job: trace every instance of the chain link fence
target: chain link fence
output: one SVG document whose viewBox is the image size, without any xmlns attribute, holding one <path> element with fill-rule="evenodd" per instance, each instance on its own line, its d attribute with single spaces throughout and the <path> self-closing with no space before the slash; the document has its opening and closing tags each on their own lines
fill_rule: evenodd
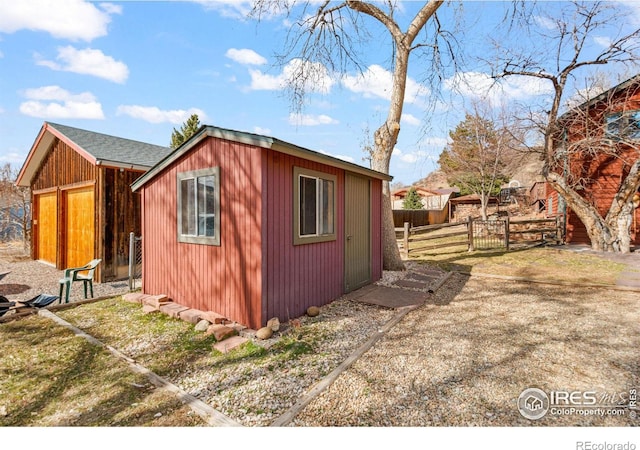
<svg viewBox="0 0 640 450">
<path fill-rule="evenodd" d="M 130 233 L 129 254 L 129 290 L 132 291 L 141 287 L 142 278 L 142 237 L 136 237 L 134 233 Z"/>
</svg>

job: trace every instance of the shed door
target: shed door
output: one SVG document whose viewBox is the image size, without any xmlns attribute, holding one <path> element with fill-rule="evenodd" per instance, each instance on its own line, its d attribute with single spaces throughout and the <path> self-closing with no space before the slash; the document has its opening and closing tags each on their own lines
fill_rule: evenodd
<svg viewBox="0 0 640 450">
<path fill-rule="evenodd" d="M 36 259 L 56 264 L 57 236 L 57 191 L 36 195 L 37 215 L 37 252 Z"/>
<path fill-rule="evenodd" d="M 83 266 L 94 258 L 94 249 L 95 245 L 94 240 L 94 187 L 88 187 L 66 191 L 65 196 L 65 223 L 66 227 L 65 232 L 65 268 Z"/>
<path fill-rule="evenodd" d="M 370 199 L 370 179 L 347 173 L 345 177 L 345 282 L 345 292 L 349 292 L 359 288 L 371 282 L 371 222 Z"/>
</svg>

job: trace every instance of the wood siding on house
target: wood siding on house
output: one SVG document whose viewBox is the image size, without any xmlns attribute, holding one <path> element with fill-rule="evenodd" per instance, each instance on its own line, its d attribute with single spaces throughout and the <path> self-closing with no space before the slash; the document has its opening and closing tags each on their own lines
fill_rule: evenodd
<svg viewBox="0 0 640 450">
<path fill-rule="evenodd" d="M 106 278 L 124 278 L 128 276 L 129 250 L 129 235 L 132 231 L 136 236 L 141 236 L 141 196 L 139 192 L 133 193 L 129 186 L 145 172 L 141 171 L 123 170 L 103 167 L 100 170 L 103 196 L 100 200 L 101 209 L 100 213 L 101 217 L 100 221 L 101 225 L 100 236 L 103 262 L 102 267 Z"/>
<path fill-rule="evenodd" d="M 264 278 L 263 282 L 264 302 L 263 323 L 274 316 L 286 321 L 304 314 L 307 308 L 312 305 L 321 306 L 342 295 L 344 279 L 343 266 L 344 242 L 344 170 L 273 151 L 263 150 L 263 179 L 267 182 L 263 198 L 263 232 Z M 336 197 L 336 240 L 327 242 L 293 245 L 293 200 L 294 166 L 337 176 Z"/>
<path fill-rule="evenodd" d="M 56 138 L 51 149 L 44 159 L 34 178 L 31 187 L 32 191 L 35 191 L 55 187 L 66 186 L 96 179 L 96 167 L 89 161 L 80 155 L 65 143 Z"/>
<path fill-rule="evenodd" d="M 604 155 L 599 158 L 580 161 L 575 161 L 571 163 L 572 170 L 579 171 L 591 180 L 582 193 L 599 211 L 602 216 L 606 216 L 612 201 L 629 169 L 629 164 L 624 162 L 632 160 L 637 157 L 636 151 L 631 151 L 621 157 L 609 157 Z M 575 213 L 569 209 L 567 216 L 567 242 L 585 244 L 591 244 L 586 228 Z M 634 212 L 631 228 L 631 242 L 636 245 L 640 244 L 640 208 L 636 208 Z"/>
<path fill-rule="evenodd" d="M 263 217 L 261 196 L 263 183 L 262 178 L 260 149 L 244 144 L 216 139 L 206 139 L 198 144 L 188 154 L 176 161 L 164 171 L 163 175 L 149 182 L 143 190 L 144 209 L 142 226 L 143 240 L 143 292 L 166 294 L 176 302 L 199 310 L 216 312 L 251 327 L 259 327 L 265 320 L 261 314 L 262 245 L 261 222 Z M 177 242 L 177 173 L 219 166 L 220 174 L 220 246 L 184 243 Z"/>
</svg>

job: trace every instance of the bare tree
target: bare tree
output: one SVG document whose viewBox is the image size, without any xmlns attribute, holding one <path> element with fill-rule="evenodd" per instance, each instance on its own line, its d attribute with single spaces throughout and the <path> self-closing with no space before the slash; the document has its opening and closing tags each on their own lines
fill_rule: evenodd
<svg viewBox="0 0 640 450">
<path fill-rule="evenodd" d="M 16 171 L 12 169 L 11 165 L 7 163 L 0 168 L 0 238 L 4 240 L 15 240 L 22 239 L 25 250 L 29 247 L 30 239 L 31 223 L 30 219 L 31 215 L 30 192 L 28 188 L 15 186 Z"/>
<path fill-rule="evenodd" d="M 599 137 L 592 133 L 578 145 L 574 143 L 568 147 L 564 145 L 563 137 L 567 122 L 560 118 L 569 82 L 577 79 L 578 71 L 610 64 L 632 65 L 637 61 L 640 48 L 640 29 L 624 33 L 620 31 L 600 48 L 591 45 L 593 39 L 606 30 L 623 30 L 629 15 L 612 2 L 573 2 L 565 2 L 557 15 L 549 15 L 550 8 L 545 4 L 535 4 L 522 15 L 522 23 L 539 23 L 537 29 L 528 29 L 529 34 L 518 38 L 522 48 L 506 48 L 496 42 L 498 53 L 494 69 L 494 77 L 498 80 L 505 77 L 522 76 L 548 83 L 551 87 L 550 102 L 543 111 L 537 111 L 529 116 L 529 123 L 542 134 L 543 145 L 539 147 L 543 164 L 542 174 L 587 228 L 593 249 L 629 252 L 629 229 L 622 233 L 618 221 L 627 222 L 630 215 L 632 198 L 640 183 L 640 160 L 637 156 L 628 161 L 625 177 L 621 179 L 618 191 L 606 213 L 602 214 L 590 199 L 579 194 L 585 180 L 578 177 L 567 176 L 566 161 L 566 151 L 573 152 L 575 156 L 619 154 L 620 146 L 613 148 L 603 138 L 602 127 L 598 127 Z M 590 115 L 578 114 L 582 119 L 582 125 L 593 124 L 592 119 L 583 120 Z"/>
<path fill-rule="evenodd" d="M 253 15 L 259 18 L 277 9 L 292 14 L 299 3 L 304 5 L 300 10 L 296 10 L 296 18 L 290 30 L 281 63 L 295 61 L 289 82 L 294 107 L 301 108 L 304 104 L 305 93 L 313 87 L 317 88 L 327 70 L 344 73 L 348 67 L 363 68 L 359 51 L 374 41 L 368 33 L 368 19 L 381 24 L 391 38 L 393 45 L 393 82 L 387 120 L 374 132 L 373 147 L 370 153 L 372 169 L 388 174 L 391 156 L 400 131 L 400 121 L 404 104 L 410 55 L 419 51 L 426 52 L 434 68 L 441 64 L 443 47 L 448 54 L 452 51 L 448 34 L 443 31 L 436 12 L 443 4 L 444 0 L 429 0 L 422 5 L 405 30 L 401 29 L 394 16 L 399 2 L 391 0 L 373 2 L 348 0 L 339 2 L 327 0 L 321 3 L 280 0 L 256 0 Z M 389 183 L 383 182 L 383 249 L 384 269 L 389 270 L 403 270 L 404 266 L 397 245 L 393 220 Z M 433 69 L 431 76 L 436 77 L 442 72 Z"/>
</svg>

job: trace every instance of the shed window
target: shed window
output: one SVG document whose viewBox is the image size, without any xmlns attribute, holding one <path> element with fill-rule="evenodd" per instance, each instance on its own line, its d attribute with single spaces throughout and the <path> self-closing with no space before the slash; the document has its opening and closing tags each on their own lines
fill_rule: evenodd
<svg viewBox="0 0 640 450">
<path fill-rule="evenodd" d="M 219 168 L 214 168 L 178 173 L 178 242 L 214 245 L 220 245 L 219 189 Z"/>
<path fill-rule="evenodd" d="M 295 167 L 294 175 L 294 244 L 302 244 L 316 242 L 323 242 L 336 239 L 335 230 L 336 177 L 332 175 Z"/>
<path fill-rule="evenodd" d="M 606 132 L 606 136 L 611 139 L 617 140 L 626 139 L 636 140 L 640 139 L 640 110 L 633 110 L 609 114 L 605 116 Z"/>
</svg>

